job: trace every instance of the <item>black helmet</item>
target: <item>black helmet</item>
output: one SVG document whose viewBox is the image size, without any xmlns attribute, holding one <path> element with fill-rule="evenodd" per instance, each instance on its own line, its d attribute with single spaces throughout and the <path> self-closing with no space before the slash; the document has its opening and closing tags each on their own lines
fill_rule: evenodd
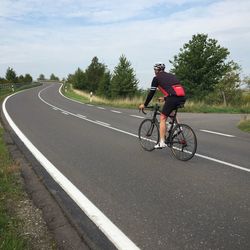
<svg viewBox="0 0 250 250">
<path fill-rule="evenodd" d="M 155 70 L 164 71 L 165 67 L 165 64 L 163 63 L 156 63 L 154 66 L 154 68 Z"/>
</svg>

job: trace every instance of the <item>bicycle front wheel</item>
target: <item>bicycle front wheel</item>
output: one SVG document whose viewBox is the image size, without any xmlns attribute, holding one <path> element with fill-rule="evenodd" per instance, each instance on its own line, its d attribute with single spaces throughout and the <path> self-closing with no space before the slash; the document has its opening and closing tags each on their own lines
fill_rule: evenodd
<svg viewBox="0 0 250 250">
<path fill-rule="evenodd" d="M 192 128 L 185 124 L 177 124 L 174 128 L 171 134 L 171 139 L 170 144 L 171 150 L 173 154 L 176 158 L 180 160 L 185 161 L 189 160 L 195 155 L 197 147 L 197 139 L 195 134 Z"/>
<path fill-rule="evenodd" d="M 139 127 L 138 136 L 139 134 L 139 139 L 140 143 L 144 150 L 149 151 L 150 151 L 154 150 L 154 146 L 159 142 L 159 130 L 158 123 L 153 122 L 153 120 L 151 119 L 147 119 L 143 120 Z"/>
</svg>

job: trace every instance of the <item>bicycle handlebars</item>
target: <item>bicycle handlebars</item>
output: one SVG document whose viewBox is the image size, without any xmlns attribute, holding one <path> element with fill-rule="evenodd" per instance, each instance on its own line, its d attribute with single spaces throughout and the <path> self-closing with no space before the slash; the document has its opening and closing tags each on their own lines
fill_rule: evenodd
<svg viewBox="0 0 250 250">
<path fill-rule="evenodd" d="M 156 104 L 152 106 L 148 106 L 144 108 L 146 109 L 139 109 L 139 112 L 142 111 L 142 113 L 146 115 L 147 113 L 143 110 L 148 109 L 152 111 L 156 111 L 155 112 L 159 111 L 160 106 L 159 105 L 157 102 Z"/>
</svg>

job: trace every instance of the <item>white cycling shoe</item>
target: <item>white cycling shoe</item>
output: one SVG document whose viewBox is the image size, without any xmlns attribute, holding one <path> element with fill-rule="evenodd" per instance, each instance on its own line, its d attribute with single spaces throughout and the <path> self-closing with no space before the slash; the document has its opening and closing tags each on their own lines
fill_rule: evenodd
<svg viewBox="0 0 250 250">
<path fill-rule="evenodd" d="M 157 144 L 153 147 L 156 149 L 161 149 L 167 147 L 167 144 L 163 143 L 165 142 L 161 143 L 161 142 Z"/>
</svg>

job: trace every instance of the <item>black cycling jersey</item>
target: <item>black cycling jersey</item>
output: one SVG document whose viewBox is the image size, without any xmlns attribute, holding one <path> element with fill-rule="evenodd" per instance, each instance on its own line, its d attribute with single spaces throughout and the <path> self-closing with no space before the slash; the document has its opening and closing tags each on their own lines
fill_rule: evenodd
<svg viewBox="0 0 250 250">
<path fill-rule="evenodd" d="M 176 76 L 170 73 L 169 73 L 162 71 L 163 72 L 159 72 L 153 79 L 151 85 L 150 92 L 149 92 L 145 102 L 144 105 L 147 106 L 153 97 L 157 88 L 165 95 L 163 96 L 185 96 L 185 92 L 182 86 Z"/>
</svg>

